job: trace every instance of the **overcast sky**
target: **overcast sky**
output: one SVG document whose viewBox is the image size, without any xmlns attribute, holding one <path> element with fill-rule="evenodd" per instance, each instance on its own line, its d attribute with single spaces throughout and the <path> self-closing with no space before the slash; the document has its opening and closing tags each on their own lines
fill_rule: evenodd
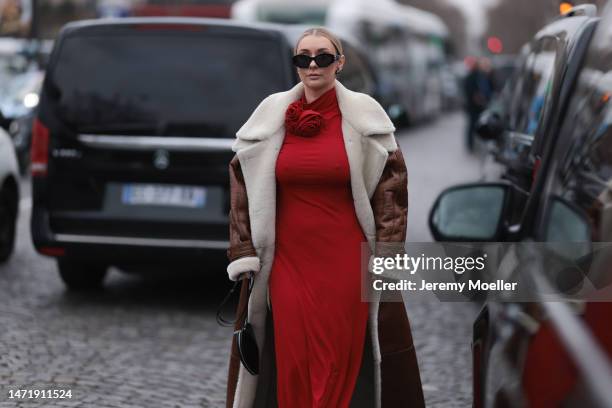
<svg viewBox="0 0 612 408">
<path fill-rule="evenodd" d="M 497 3 L 497 0 L 446 0 L 450 3 L 460 6 L 465 12 L 469 22 L 468 26 L 469 34 L 476 35 L 483 31 L 485 27 L 485 7 Z"/>
</svg>

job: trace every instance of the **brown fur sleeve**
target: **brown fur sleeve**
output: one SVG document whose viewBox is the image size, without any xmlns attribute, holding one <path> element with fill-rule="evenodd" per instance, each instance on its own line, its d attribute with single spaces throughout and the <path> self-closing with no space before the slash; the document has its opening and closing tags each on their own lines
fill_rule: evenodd
<svg viewBox="0 0 612 408">
<path fill-rule="evenodd" d="M 384 170 L 377 186 L 371 199 L 375 222 L 376 230 L 376 239 L 377 243 L 401 243 L 402 249 L 406 238 L 408 203 L 408 195 L 407 170 L 402 153 L 398 145 L 397 149 L 389 154 Z M 390 249 L 387 245 L 377 246 L 377 255 L 384 256 L 385 247 Z"/>
<path fill-rule="evenodd" d="M 229 165 L 230 181 L 230 210 L 229 214 L 230 234 L 230 245 L 227 251 L 227 255 L 230 262 L 246 256 L 257 256 L 252 242 L 248 206 L 248 199 L 243 175 L 238 157 L 234 156 Z"/>
</svg>

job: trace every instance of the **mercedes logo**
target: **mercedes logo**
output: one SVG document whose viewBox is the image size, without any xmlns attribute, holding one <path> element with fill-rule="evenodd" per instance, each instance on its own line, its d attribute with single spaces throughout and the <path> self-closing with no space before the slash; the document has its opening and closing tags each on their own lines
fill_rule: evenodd
<svg viewBox="0 0 612 408">
<path fill-rule="evenodd" d="M 156 168 L 160 170 L 164 170 L 168 168 L 170 163 L 170 159 L 168 151 L 164 150 L 158 150 L 154 152 L 153 163 Z"/>
</svg>

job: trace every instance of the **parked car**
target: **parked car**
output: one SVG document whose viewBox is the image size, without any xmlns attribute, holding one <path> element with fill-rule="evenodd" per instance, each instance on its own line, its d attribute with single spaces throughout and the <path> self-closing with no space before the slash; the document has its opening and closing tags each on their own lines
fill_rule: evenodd
<svg viewBox="0 0 612 408">
<path fill-rule="evenodd" d="M 570 88 L 574 82 L 577 69 L 584 57 L 588 43 L 598 22 L 595 6 L 578 6 L 573 11 L 561 16 L 540 30 L 530 43 L 526 44 L 519 56 L 519 68 L 509 80 L 501 94 L 493 103 L 491 107 L 482 114 L 477 131 L 484 138 L 498 142 L 494 157 L 505 166 L 504 178 L 509 180 L 524 190 L 528 192 L 532 185 L 534 173 L 541 159 L 542 149 L 545 143 L 552 143 L 554 140 L 545 140 L 549 134 L 552 139 L 556 136 L 549 132 L 554 120 L 564 107 Z"/>
<path fill-rule="evenodd" d="M 612 245 L 612 102 L 612 4 L 608 4 L 595 34 L 588 46 L 586 56 L 579 65 L 564 108 L 551 117 L 550 133 L 542 136 L 555 143 L 544 143 L 541 151 L 542 159 L 523 208 L 516 222 L 512 207 L 516 197 L 524 195 L 519 186 L 509 181 L 454 186 L 440 195 L 432 210 L 430 221 L 432 232 L 438 240 L 498 241 L 519 242 L 543 248 L 547 264 L 572 265 L 554 273 L 544 268 L 529 269 L 529 273 L 535 285 L 534 299 L 529 302 L 486 302 L 474 324 L 473 351 L 473 377 L 474 407 L 550 407 L 555 406 L 610 407 L 612 399 L 612 328 L 609 323 L 612 310 L 610 291 L 612 280 Z M 445 208 L 445 217 L 440 216 L 440 208 Z M 551 298 L 542 293 L 562 295 Z M 549 291 L 562 286 L 563 291 Z M 525 267 L 520 262 L 515 269 Z"/>
<path fill-rule="evenodd" d="M 263 98 L 272 93 L 287 90 L 298 82 L 297 72 L 291 63 L 293 48 L 289 27 L 260 23 L 240 23 L 219 19 L 173 18 L 158 17 L 83 21 L 67 24 L 59 34 L 46 71 L 37 117 L 34 121 L 31 160 L 33 203 L 31 226 L 34 245 L 39 253 L 57 258 L 60 275 L 70 289 L 93 288 L 101 283 L 109 266 L 136 271 L 169 266 L 202 269 L 211 255 L 219 254 L 228 248 L 229 177 L 228 165 L 233 155 L 231 148 L 236 132 Z M 353 81 L 354 90 L 365 92 L 372 81 L 354 59 L 342 74 L 343 81 Z"/>
<path fill-rule="evenodd" d="M 499 93 L 504 87 L 506 83 L 512 76 L 516 70 L 517 64 L 517 56 L 512 54 L 504 54 L 502 55 L 494 55 L 491 59 L 491 77 L 494 93 Z"/>
<path fill-rule="evenodd" d="M 29 163 L 29 158 L 32 124 L 35 110 L 38 104 L 40 91 L 43 82 L 44 72 L 35 68 L 12 76 L 3 88 L 0 100 L 1 126 L 8 131 L 12 139 L 17 155 L 19 166 L 21 173 L 25 172 Z"/>
<path fill-rule="evenodd" d="M 29 157 L 32 122 L 38 100 L 46 63 L 54 41 L 34 39 L 0 38 L 0 127 L 7 131 L 13 140 L 21 173 L 25 173 L 29 162 Z"/>
<path fill-rule="evenodd" d="M 11 140 L 7 133 L 0 128 L 0 263 L 7 261 L 11 255 L 14 248 L 19 199 L 18 168 L 17 161 Z"/>
</svg>

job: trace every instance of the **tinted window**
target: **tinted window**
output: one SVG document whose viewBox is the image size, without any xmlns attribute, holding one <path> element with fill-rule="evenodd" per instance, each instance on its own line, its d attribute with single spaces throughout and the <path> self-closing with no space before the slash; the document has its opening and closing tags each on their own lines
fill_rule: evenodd
<svg viewBox="0 0 612 408">
<path fill-rule="evenodd" d="M 60 91 L 49 93 L 57 96 L 57 113 L 64 122 L 78 132 L 87 133 L 125 134 L 130 132 L 154 135 L 232 137 L 261 100 L 271 93 L 286 90 L 289 86 L 289 64 L 280 63 L 280 56 L 285 54 L 280 44 L 272 40 L 233 35 L 221 36 L 192 33 L 135 31 L 128 33 L 111 33 L 68 37 L 63 43 L 57 62 L 52 71 L 50 86 Z"/>
<path fill-rule="evenodd" d="M 585 219 L 579 213 L 564 202 L 560 200 L 554 200 L 551 205 L 548 222 L 545 228 L 545 238 L 547 242 L 588 242 L 590 238 L 589 226 Z"/>
<path fill-rule="evenodd" d="M 544 131 L 553 104 L 552 91 L 554 80 L 554 75 L 557 64 L 556 52 L 558 47 L 557 39 L 552 37 L 544 37 L 531 45 L 523 64 L 517 75 L 513 91 L 511 90 L 511 107 L 509 113 L 510 130 L 504 138 L 504 145 L 502 149 L 504 160 L 509 163 L 511 179 L 521 190 L 530 191 L 533 186 L 533 172 L 540 155 L 540 150 L 549 132 Z M 520 217 L 523 209 L 521 205 L 517 205 L 513 217 Z"/>
<path fill-rule="evenodd" d="M 544 39 L 533 54 L 529 55 L 527 61 L 525 70 L 523 73 L 521 95 L 518 101 L 516 123 L 516 131 L 528 135 L 534 135 L 541 121 L 545 116 L 545 109 L 552 86 L 555 63 L 556 40 L 551 39 Z"/>
</svg>

